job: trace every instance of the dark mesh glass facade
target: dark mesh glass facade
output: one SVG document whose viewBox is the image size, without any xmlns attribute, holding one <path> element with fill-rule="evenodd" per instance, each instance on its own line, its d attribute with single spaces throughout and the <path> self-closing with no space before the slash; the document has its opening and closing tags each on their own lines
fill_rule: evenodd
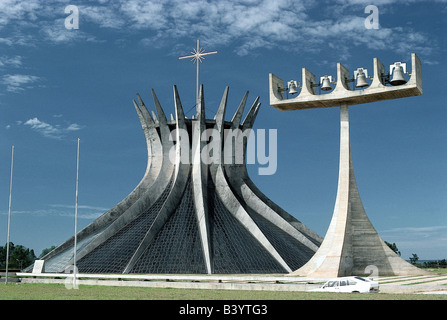
<svg viewBox="0 0 447 320">
<path fill-rule="evenodd" d="M 191 180 L 189 181 L 184 192 L 182 199 L 178 207 L 133 268 L 130 273 L 191 273 L 195 274 L 206 273 L 202 247 L 200 237 L 194 205 Z"/>
<path fill-rule="evenodd" d="M 122 273 L 124 269 L 151 225 L 156 215 L 161 208 L 169 193 L 170 188 L 167 188 L 156 202 L 147 210 L 143 212 L 135 219 L 129 223 L 114 235 L 99 246 L 94 250 L 78 261 L 77 265 L 79 272 L 88 273 Z"/>
<path fill-rule="evenodd" d="M 182 274 L 205 274 L 206 270 L 202 244 L 195 210 L 191 178 L 189 178 L 179 205 L 131 269 L 130 273 L 142 274 L 151 273 Z M 214 187 L 211 182 L 208 191 L 208 217 L 210 233 L 211 261 L 213 273 L 220 274 L 259 273 L 285 273 L 284 269 L 260 243 L 233 215 L 225 206 L 215 191 Z M 122 273 L 160 210 L 171 189 L 167 188 L 154 204 L 98 247 L 78 261 L 77 265 L 80 273 Z M 250 212 L 251 217 L 284 260 L 292 269 L 296 269 L 303 265 L 312 254 L 311 250 L 264 218 L 255 212 Z"/>
</svg>

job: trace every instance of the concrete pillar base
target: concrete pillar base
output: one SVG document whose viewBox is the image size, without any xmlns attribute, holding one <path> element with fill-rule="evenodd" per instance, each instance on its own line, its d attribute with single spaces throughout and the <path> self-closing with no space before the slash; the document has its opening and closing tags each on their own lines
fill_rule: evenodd
<svg viewBox="0 0 447 320">
<path fill-rule="evenodd" d="M 356 184 L 352 162 L 349 137 L 349 119 L 348 106 L 344 105 L 340 107 L 340 156 L 338 190 L 332 219 L 329 228 L 321 245 L 313 257 L 301 268 L 291 273 L 293 275 L 316 277 L 335 277 L 353 275 L 370 275 L 374 272 L 374 276 L 397 275 L 416 275 L 428 273 L 410 264 L 394 253 L 384 242 L 374 228 L 367 216 L 361 201 Z"/>
</svg>

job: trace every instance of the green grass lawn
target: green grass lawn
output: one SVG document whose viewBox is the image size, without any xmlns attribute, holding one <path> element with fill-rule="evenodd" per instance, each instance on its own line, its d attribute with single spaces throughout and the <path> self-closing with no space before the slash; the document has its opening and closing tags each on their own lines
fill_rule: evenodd
<svg viewBox="0 0 447 320">
<path fill-rule="evenodd" d="M 248 291 L 230 290 L 212 290 L 190 289 L 156 288 L 95 286 L 81 285 L 75 290 L 73 289 L 69 290 L 62 284 L 22 284 L 10 283 L 6 285 L 0 282 L 0 300 L 447 300 L 447 295 L 427 295 L 405 294 L 387 294 L 383 293 L 369 294 L 351 294 L 307 292 Z"/>
<path fill-rule="evenodd" d="M 447 268 L 435 268 L 437 269 L 430 268 L 426 268 L 428 269 L 423 269 L 428 271 L 431 272 L 432 272 L 439 275 L 447 275 Z"/>
</svg>

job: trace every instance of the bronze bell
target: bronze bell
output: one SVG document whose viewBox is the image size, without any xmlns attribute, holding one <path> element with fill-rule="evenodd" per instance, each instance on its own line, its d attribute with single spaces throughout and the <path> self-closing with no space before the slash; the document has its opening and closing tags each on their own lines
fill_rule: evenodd
<svg viewBox="0 0 447 320">
<path fill-rule="evenodd" d="M 364 87 L 369 86 L 368 82 L 366 81 L 367 75 L 367 70 L 362 68 L 358 68 L 354 73 L 357 81 L 356 83 L 356 87 L 360 88 Z"/>
<path fill-rule="evenodd" d="M 392 74 L 392 79 L 389 81 L 392 86 L 393 84 L 393 86 L 405 84 L 407 82 L 404 77 L 404 71 L 402 67 L 402 64 L 405 69 L 405 64 L 399 63 L 401 62 L 396 62 L 395 64 L 391 66 Z"/>
<path fill-rule="evenodd" d="M 321 77 L 320 82 L 322 83 L 321 90 L 326 91 L 328 91 L 332 89 L 330 83 L 332 80 L 332 78 L 333 77 L 325 75 L 327 76 Z M 322 82 L 321 80 L 322 78 Z"/>
<path fill-rule="evenodd" d="M 293 94 L 291 95 L 298 93 L 297 89 L 296 91 L 298 85 L 296 81 L 291 80 L 291 81 L 288 82 L 289 94 Z"/>
</svg>

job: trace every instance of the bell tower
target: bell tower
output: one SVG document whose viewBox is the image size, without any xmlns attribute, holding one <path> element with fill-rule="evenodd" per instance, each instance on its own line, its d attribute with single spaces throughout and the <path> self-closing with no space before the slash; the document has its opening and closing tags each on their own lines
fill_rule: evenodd
<svg viewBox="0 0 447 320">
<path fill-rule="evenodd" d="M 297 110 L 313 108 L 340 106 L 340 146 L 339 173 L 337 194 L 332 217 L 329 227 L 322 243 L 313 257 L 303 266 L 290 274 L 293 275 L 319 277 L 332 277 L 367 274 L 371 268 L 375 268 L 380 275 L 406 275 L 423 274 L 424 272 L 405 261 L 393 252 L 382 240 L 370 221 L 362 204 L 355 179 L 351 152 L 349 124 L 349 106 L 359 104 L 418 95 L 422 95 L 421 63 L 416 55 L 412 53 L 412 74 L 407 82 L 404 76 L 405 71 L 405 64 L 397 62 L 390 66 L 390 74 L 385 74 L 385 69 L 383 65 L 378 59 L 374 59 L 374 76 L 370 85 L 367 81 L 367 70 L 363 68 L 357 69 L 352 80 L 348 70 L 338 62 L 336 87 L 332 90 L 328 76 L 322 77 L 318 85 L 315 81 L 315 76 L 303 67 L 302 88 L 301 93 L 296 97 L 289 99 L 283 99 L 282 80 L 270 73 L 270 104 L 281 110 Z M 325 94 L 316 94 L 315 87 L 322 85 L 321 90 L 330 92 Z M 356 89 L 350 89 L 349 82 L 356 81 Z"/>
</svg>

